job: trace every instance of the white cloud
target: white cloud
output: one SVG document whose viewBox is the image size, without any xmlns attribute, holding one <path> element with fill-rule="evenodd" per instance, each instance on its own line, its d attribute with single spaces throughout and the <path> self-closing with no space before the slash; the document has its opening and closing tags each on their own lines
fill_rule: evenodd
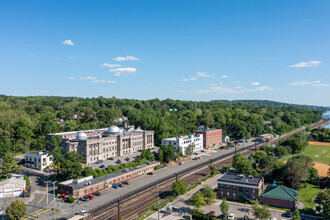
<svg viewBox="0 0 330 220">
<path fill-rule="evenodd" d="M 237 86 L 233 88 L 220 86 L 213 86 L 213 84 L 211 84 L 210 86 L 209 84 L 209 89 L 201 90 L 196 91 L 196 93 L 201 94 L 207 94 L 211 93 L 220 94 L 241 94 L 247 92 L 257 92 L 268 91 L 272 91 L 277 90 L 268 86 L 258 87 L 257 87 L 253 89 L 247 89 L 243 90 L 241 86 Z"/>
<path fill-rule="evenodd" d="M 86 76 L 88 77 L 80 77 L 81 80 L 96 80 L 96 77 Z"/>
<path fill-rule="evenodd" d="M 268 86 L 263 86 L 261 87 L 257 87 L 253 89 L 246 89 L 243 91 L 248 92 L 252 92 L 261 91 L 259 92 L 266 91 L 272 91 L 277 90 Z"/>
<path fill-rule="evenodd" d="M 113 64 L 106 63 L 102 64 L 103 67 L 107 67 L 112 68 L 117 67 L 121 67 L 121 65 L 119 64 Z"/>
<path fill-rule="evenodd" d="M 118 61 L 116 62 L 123 61 L 138 60 L 139 60 L 139 58 L 131 56 L 127 56 L 125 57 L 117 57 L 112 59 L 116 61 Z"/>
<path fill-rule="evenodd" d="M 257 86 L 259 85 L 259 82 L 251 82 L 250 85 Z"/>
<path fill-rule="evenodd" d="M 328 87 L 330 85 L 324 84 L 320 84 L 322 83 L 318 84 L 314 84 L 311 86 L 318 87 Z"/>
<path fill-rule="evenodd" d="M 74 45 L 74 42 L 70 39 L 68 40 L 63 41 L 64 46 L 65 45 L 69 45 L 72 46 Z"/>
<path fill-rule="evenodd" d="M 41 93 L 49 93 L 49 91 L 38 91 Z"/>
<path fill-rule="evenodd" d="M 186 82 L 187 81 L 193 81 L 198 79 L 194 77 L 192 78 L 186 78 L 181 80 L 184 81 Z"/>
<path fill-rule="evenodd" d="M 210 90 L 200 90 L 196 91 L 198 94 L 208 94 L 212 91 Z"/>
<path fill-rule="evenodd" d="M 222 76 L 220 77 L 222 78 L 227 78 L 229 77 L 224 75 Z"/>
<path fill-rule="evenodd" d="M 65 79 L 69 80 L 74 80 L 76 78 L 72 76 Z"/>
<path fill-rule="evenodd" d="M 297 82 L 289 83 L 289 85 L 294 86 L 302 86 L 314 84 L 318 84 L 322 82 L 320 81 L 301 81 Z"/>
<path fill-rule="evenodd" d="M 241 93 L 241 91 L 233 89 L 229 87 L 218 86 L 214 86 L 214 84 L 211 84 L 209 89 L 203 90 L 198 90 L 197 93 L 202 94 L 216 93 L 217 94 L 236 94 Z"/>
<path fill-rule="evenodd" d="M 311 60 L 306 62 L 301 62 L 288 66 L 291 67 L 295 68 L 310 67 L 316 67 L 323 62 L 319 61 L 315 61 Z"/>
<path fill-rule="evenodd" d="M 94 80 L 90 82 L 95 83 L 107 83 L 112 84 L 117 83 L 117 81 L 113 81 L 101 80 Z"/>
<path fill-rule="evenodd" d="M 134 73 L 138 70 L 135 68 L 130 67 L 127 67 L 123 68 L 117 68 L 108 70 L 111 72 L 115 72 L 114 73 L 115 76 L 119 76 L 123 73 Z"/>
<path fill-rule="evenodd" d="M 214 77 L 214 74 L 209 74 L 206 72 L 198 72 L 196 73 L 197 77 Z"/>
</svg>

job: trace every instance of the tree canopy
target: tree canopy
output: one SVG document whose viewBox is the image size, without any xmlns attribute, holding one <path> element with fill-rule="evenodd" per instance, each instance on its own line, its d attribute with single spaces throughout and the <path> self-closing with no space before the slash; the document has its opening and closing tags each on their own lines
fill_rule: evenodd
<svg viewBox="0 0 330 220">
<path fill-rule="evenodd" d="M 7 151 L 25 152 L 30 149 L 42 151 L 45 147 L 45 135 L 50 133 L 75 130 L 95 129 L 109 126 L 115 124 L 114 119 L 118 117 L 127 116 L 129 123 L 141 128 L 155 131 L 155 144 L 159 146 L 162 139 L 175 136 L 190 134 L 202 124 L 207 127 L 222 128 L 224 134 L 236 139 L 254 137 L 266 133 L 271 133 L 281 134 L 292 130 L 297 127 L 312 123 L 320 120 L 323 109 L 281 104 L 266 101 L 244 102 L 215 101 L 203 102 L 171 100 L 172 99 L 161 100 L 157 99 L 147 100 L 108 98 L 101 97 L 95 98 L 60 97 L 17 97 L 0 95 L 0 157 Z M 272 131 L 264 122 L 271 121 L 274 129 Z M 58 119 L 63 119 L 65 123 L 58 123 Z"/>
<path fill-rule="evenodd" d="M 22 200 L 18 199 L 14 201 L 7 207 L 6 212 L 6 214 L 9 220 L 18 220 L 22 218 L 25 214 L 27 209 L 26 206 Z"/>
</svg>

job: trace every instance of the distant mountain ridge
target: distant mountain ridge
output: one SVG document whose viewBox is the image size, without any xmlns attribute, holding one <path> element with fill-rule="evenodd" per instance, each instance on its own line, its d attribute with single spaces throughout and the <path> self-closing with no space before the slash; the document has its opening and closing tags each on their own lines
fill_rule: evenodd
<svg viewBox="0 0 330 220">
<path fill-rule="evenodd" d="M 274 101 L 268 100 L 231 100 L 233 101 L 227 100 L 211 100 L 214 101 L 231 102 L 237 103 L 238 102 L 248 103 L 253 104 L 261 105 L 274 106 L 294 106 L 309 109 L 313 110 L 326 111 L 328 107 L 310 105 L 294 104 L 287 103 Z"/>
</svg>

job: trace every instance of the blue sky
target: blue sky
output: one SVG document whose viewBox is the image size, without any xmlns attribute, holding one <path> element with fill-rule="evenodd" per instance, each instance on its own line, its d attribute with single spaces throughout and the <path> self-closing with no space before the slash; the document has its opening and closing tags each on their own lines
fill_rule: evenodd
<svg viewBox="0 0 330 220">
<path fill-rule="evenodd" d="M 21 96 L 36 95 L 93 97 L 103 96 L 108 97 L 147 99 L 157 98 L 162 99 L 168 98 L 185 100 L 246 99 L 265 99 L 299 104 L 330 105 L 330 53 L 330 1 L 324 0 L 279 0 L 275 1 L 233 0 L 200 1 L 184 0 L 147 0 L 88 1 L 82 0 L 46 1 L 0 1 L 0 94 Z"/>
</svg>

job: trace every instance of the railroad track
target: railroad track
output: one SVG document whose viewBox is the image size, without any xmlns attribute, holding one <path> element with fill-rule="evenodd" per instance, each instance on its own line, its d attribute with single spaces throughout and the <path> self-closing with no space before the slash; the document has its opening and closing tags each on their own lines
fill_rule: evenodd
<svg viewBox="0 0 330 220">
<path fill-rule="evenodd" d="M 134 219 L 142 214 L 144 209 L 158 201 L 159 192 L 171 192 L 171 185 L 181 176 L 180 180 L 183 180 L 188 186 L 194 183 L 199 179 L 209 173 L 209 169 L 206 165 L 212 163 L 219 169 L 232 162 L 232 157 L 236 152 L 232 152 L 218 157 L 197 166 L 191 168 L 179 174 L 173 175 L 152 184 L 144 189 L 138 190 L 138 193 L 130 193 L 130 195 L 125 195 L 117 200 L 108 202 L 106 205 L 99 207 L 91 211 L 88 219 L 119 219 L 119 215 L 127 219 Z M 247 157 L 266 143 L 261 143 L 243 148 L 236 151 L 241 153 Z M 269 144 L 277 144 L 281 141 L 286 139 L 296 134 L 298 134 L 306 130 L 306 128 L 302 128 L 302 129 L 288 133 L 278 138 L 272 140 Z M 312 129 L 328 124 L 330 120 L 323 120 L 312 125 L 311 126 Z M 159 202 L 164 201 L 167 197 L 159 199 Z"/>
</svg>

